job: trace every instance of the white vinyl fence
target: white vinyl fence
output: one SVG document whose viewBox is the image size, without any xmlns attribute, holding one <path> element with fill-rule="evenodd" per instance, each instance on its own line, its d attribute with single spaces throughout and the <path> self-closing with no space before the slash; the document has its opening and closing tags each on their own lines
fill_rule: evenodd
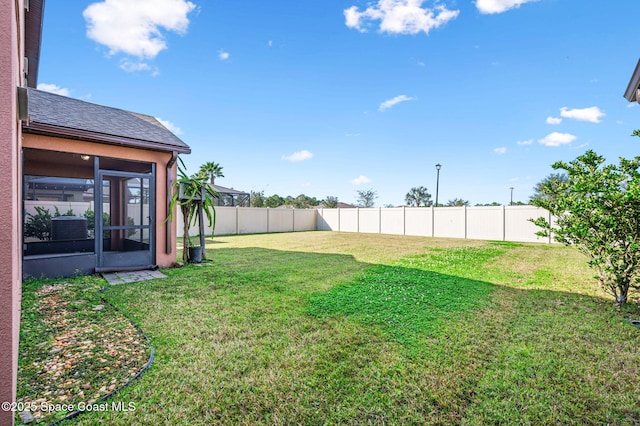
<svg viewBox="0 0 640 426">
<path fill-rule="evenodd" d="M 480 206 L 478 207 L 425 207 L 322 209 L 283 209 L 228 207 L 216 207 L 217 219 L 214 235 L 218 235 L 323 230 L 346 232 L 355 232 L 488 240 L 500 240 L 516 242 L 537 242 L 550 243 L 554 240 L 534 235 L 540 229 L 528 220 L 540 217 L 553 220 L 548 211 L 532 206 Z M 197 235 L 197 225 L 190 230 L 190 235 Z M 182 224 L 181 214 L 178 210 L 177 223 Z M 205 226 L 207 235 L 211 235 L 211 228 Z M 182 237 L 182 227 L 178 225 L 178 234 Z"/>
<path fill-rule="evenodd" d="M 489 240 L 500 240 L 518 242 L 540 242 L 549 243 L 554 242 L 549 238 L 545 238 L 535 235 L 540 229 L 529 220 L 544 216 L 548 221 L 552 220 L 550 213 L 543 209 L 532 206 L 480 206 L 476 207 L 437 207 L 362 208 L 346 209 L 318 209 L 318 230 L 331 230 L 345 232 L 358 232 L 454 238 Z"/>
<path fill-rule="evenodd" d="M 257 233 L 288 232 L 311 231 L 317 229 L 317 209 L 295 209 L 281 208 L 283 209 L 236 207 L 216 207 L 216 222 L 214 235 L 246 234 Z M 181 212 L 178 208 L 176 219 L 178 226 L 178 236 L 183 237 Z M 198 235 L 198 226 L 196 224 L 190 228 L 190 236 Z M 211 229 L 205 217 L 205 235 L 211 235 Z"/>
</svg>

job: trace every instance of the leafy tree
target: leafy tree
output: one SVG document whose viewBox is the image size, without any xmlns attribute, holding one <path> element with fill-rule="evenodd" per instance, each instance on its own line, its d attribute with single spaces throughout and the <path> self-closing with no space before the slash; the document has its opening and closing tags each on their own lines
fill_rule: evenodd
<svg viewBox="0 0 640 426">
<path fill-rule="evenodd" d="M 606 292 L 614 297 L 616 305 L 620 306 L 626 303 L 630 287 L 638 289 L 640 257 L 640 174 L 637 170 L 640 166 L 640 156 L 630 160 L 620 158 L 620 164 L 603 165 L 606 159 L 590 150 L 569 163 L 559 161 L 552 165 L 553 169 L 566 171 L 567 179 L 559 181 L 551 180 L 542 183 L 541 190 L 543 196 L 532 201 L 534 205 L 547 209 L 556 217 L 555 223 L 549 223 L 544 217 L 532 221 L 543 229 L 537 235 L 546 236 L 553 235 L 556 240 L 567 245 L 574 245 L 591 258 L 589 264 L 597 271 L 599 283 Z"/>
<path fill-rule="evenodd" d="M 265 207 L 265 200 L 264 191 L 251 191 L 250 196 L 250 207 Z"/>
<path fill-rule="evenodd" d="M 323 203 L 326 208 L 337 208 L 338 204 L 338 197 L 334 196 L 327 196 L 324 201 Z"/>
<path fill-rule="evenodd" d="M 423 186 L 417 187 L 412 187 L 406 195 L 405 200 L 408 205 L 413 206 L 420 207 L 421 205 L 427 207 L 432 205 L 431 196 L 428 192 L 427 188 Z"/>
<path fill-rule="evenodd" d="M 289 205 L 294 208 L 301 209 L 311 208 L 309 207 L 317 206 L 320 202 L 314 197 L 310 197 L 304 194 L 301 194 L 294 198 L 290 196 L 288 196 L 285 201 L 285 205 Z"/>
<path fill-rule="evenodd" d="M 370 189 L 364 190 L 358 190 L 356 191 L 358 195 L 357 202 L 358 206 L 361 207 L 368 208 L 373 207 L 375 203 L 375 199 L 378 199 L 377 191 Z"/>
<path fill-rule="evenodd" d="M 539 182 L 534 186 L 534 194 L 529 198 L 532 203 L 536 200 L 539 199 L 547 198 L 551 196 L 548 192 L 544 190 L 544 187 L 549 185 L 553 186 L 557 186 L 561 184 L 566 184 L 568 180 L 567 174 L 563 173 L 551 173 Z"/>
<path fill-rule="evenodd" d="M 264 202 L 264 206 L 266 207 L 275 208 L 285 204 L 285 199 L 282 197 L 276 194 L 275 194 L 266 198 Z"/>
<path fill-rule="evenodd" d="M 449 200 L 446 205 L 446 207 L 454 207 L 469 206 L 470 204 L 468 200 L 464 200 L 459 198 L 454 198 L 453 200 Z"/>
<path fill-rule="evenodd" d="M 224 177 L 224 174 L 222 172 L 223 167 L 219 163 L 213 162 L 207 162 L 201 166 L 199 172 L 206 176 L 210 181 L 211 185 L 214 185 L 215 178 L 220 177 Z"/>
</svg>

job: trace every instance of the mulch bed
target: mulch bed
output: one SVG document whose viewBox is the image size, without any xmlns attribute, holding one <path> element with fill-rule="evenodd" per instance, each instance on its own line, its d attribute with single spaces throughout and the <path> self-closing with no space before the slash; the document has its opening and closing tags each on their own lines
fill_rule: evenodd
<svg viewBox="0 0 640 426">
<path fill-rule="evenodd" d="M 35 291 L 35 297 L 24 297 L 21 329 L 20 356 L 18 378 L 18 408 L 26 407 L 34 419 L 34 423 L 52 423 L 72 413 L 63 409 L 59 411 L 42 408 L 63 405 L 92 404 L 128 383 L 145 365 L 149 359 L 150 347 L 144 335 L 126 318 L 112 306 L 104 301 L 99 293 L 101 281 L 94 277 L 90 279 L 41 285 L 24 291 Z"/>
</svg>

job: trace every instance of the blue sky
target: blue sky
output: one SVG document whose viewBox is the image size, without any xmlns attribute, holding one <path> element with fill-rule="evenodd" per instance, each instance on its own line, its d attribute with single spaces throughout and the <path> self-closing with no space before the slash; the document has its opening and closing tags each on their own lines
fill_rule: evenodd
<svg viewBox="0 0 640 426">
<path fill-rule="evenodd" d="M 193 149 L 184 159 L 190 173 L 207 161 L 219 162 L 224 168 L 220 185 L 281 195 L 337 196 L 341 202 L 355 202 L 357 189 L 376 189 L 376 206 L 404 204 L 404 196 L 412 186 L 426 186 L 435 198 L 437 163 L 441 163 L 439 201 L 462 198 L 475 203 L 509 202 L 510 187 L 514 187 L 514 200 L 527 200 L 535 183 L 553 171 L 549 165 L 558 160 L 571 160 L 590 148 L 612 160 L 640 155 L 640 139 L 629 136 L 640 124 L 640 107 L 629 104 L 622 96 L 639 56 L 635 18 L 640 10 L 638 0 L 618 0 L 614 2 L 554 0 L 442 0 L 437 2 L 413 0 L 295 0 L 266 1 L 218 0 L 112 0 L 102 1 L 49 1 L 46 5 L 39 80 L 40 88 L 88 101 L 157 116 Z"/>
</svg>

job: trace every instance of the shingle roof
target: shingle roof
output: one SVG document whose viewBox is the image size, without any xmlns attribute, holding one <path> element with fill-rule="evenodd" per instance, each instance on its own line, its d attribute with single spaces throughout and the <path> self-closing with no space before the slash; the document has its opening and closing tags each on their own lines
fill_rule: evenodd
<svg viewBox="0 0 640 426">
<path fill-rule="evenodd" d="M 637 96 L 640 83 L 640 59 L 636 66 L 627 88 L 625 91 L 624 97 L 630 102 L 635 102 L 639 101 Z"/>
<path fill-rule="evenodd" d="M 23 127 L 26 133 L 43 133 L 66 137 L 94 140 L 98 142 L 165 151 L 176 151 L 182 153 L 190 153 L 190 148 L 156 119 L 150 116 L 95 104 L 30 88 L 28 88 L 28 102 L 29 120 Z"/>
</svg>

